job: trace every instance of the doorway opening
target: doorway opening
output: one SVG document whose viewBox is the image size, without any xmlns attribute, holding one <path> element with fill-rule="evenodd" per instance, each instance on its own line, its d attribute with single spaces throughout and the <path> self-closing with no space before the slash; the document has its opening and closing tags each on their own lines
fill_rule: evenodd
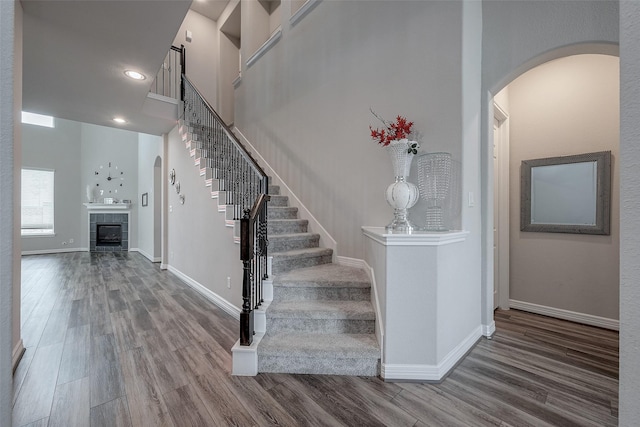
<svg viewBox="0 0 640 427">
<path fill-rule="evenodd" d="M 492 170 L 493 200 L 493 246 L 493 308 L 512 308 L 611 329 L 618 329 L 619 261 L 619 197 L 617 164 L 619 140 L 619 60 L 616 56 L 596 54 L 580 54 L 560 58 L 542 64 L 520 75 L 494 97 L 493 120 L 489 141 L 494 146 L 489 166 Z M 525 232 L 520 230 L 521 205 L 520 201 L 521 183 L 520 168 L 522 161 L 535 159 L 582 154 L 601 151 L 612 151 L 611 235 L 604 236 L 558 233 Z"/>
</svg>

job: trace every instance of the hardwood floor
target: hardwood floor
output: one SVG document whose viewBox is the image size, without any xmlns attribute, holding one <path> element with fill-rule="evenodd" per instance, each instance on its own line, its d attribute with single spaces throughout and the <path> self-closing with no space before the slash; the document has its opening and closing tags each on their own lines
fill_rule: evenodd
<svg viewBox="0 0 640 427">
<path fill-rule="evenodd" d="M 238 323 L 172 275 L 135 253 L 74 253 L 22 257 L 22 333 L 27 351 L 15 374 L 13 426 L 252 426 L 257 425 L 310 426 L 617 426 L 618 352 L 618 333 L 516 311 L 496 311 L 497 331 L 492 340 L 483 339 L 441 384 L 387 383 L 377 378 L 301 375 L 263 374 L 253 377 L 231 377 L 231 348 L 237 338 Z"/>
</svg>

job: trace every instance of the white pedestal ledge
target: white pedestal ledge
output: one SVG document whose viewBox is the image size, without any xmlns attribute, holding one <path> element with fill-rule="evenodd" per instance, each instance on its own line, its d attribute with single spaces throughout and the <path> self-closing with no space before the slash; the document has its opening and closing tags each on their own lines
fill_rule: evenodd
<svg viewBox="0 0 640 427">
<path fill-rule="evenodd" d="M 374 270 L 376 292 L 380 306 L 379 321 L 383 326 L 385 333 L 382 349 L 382 377 L 388 381 L 441 381 L 475 344 L 482 335 L 480 304 L 480 289 L 460 260 L 469 249 L 467 241 L 468 231 L 431 232 L 415 232 L 411 234 L 388 234 L 383 227 L 362 227 L 365 238 L 365 261 Z"/>
<path fill-rule="evenodd" d="M 249 346 L 241 346 L 239 339 L 232 348 L 232 375 L 239 376 L 256 376 L 258 373 L 258 362 L 257 349 L 260 342 L 264 335 L 264 333 L 255 333 L 252 344 Z"/>
</svg>

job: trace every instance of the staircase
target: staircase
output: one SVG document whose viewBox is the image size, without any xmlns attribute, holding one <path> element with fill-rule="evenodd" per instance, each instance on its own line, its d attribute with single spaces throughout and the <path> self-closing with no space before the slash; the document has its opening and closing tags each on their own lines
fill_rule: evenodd
<svg viewBox="0 0 640 427">
<path fill-rule="evenodd" d="M 332 250 L 319 247 L 319 234 L 308 233 L 308 220 L 298 219 L 298 208 L 289 206 L 288 197 L 281 195 L 279 186 L 269 186 L 270 199 L 268 210 L 268 222 L 269 254 L 272 258 L 273 302 L 266 301 L 266 333 L 258 346 L 258 372 L 374 376 L 379 375 L 380 350 L 375 334 L 375 313 L 371 302 L 370 283 L 365 272 L 360 269 L 332 263 Z M 180 128 L 183 140 L 207 186 L 212 186 L 212 198 L 218 198 L 219 211 L 226 213 L 226 224 L 235 229 L 234 235 L 237 243 L 239 226 L 233 218 L 233 208 L 222 204 L 223 197 L 215 188 L 215 172 L 208 167 L 206 159 L 208 154 L 199 144 L 198 138 L 184 122 Z"/>
</svg>

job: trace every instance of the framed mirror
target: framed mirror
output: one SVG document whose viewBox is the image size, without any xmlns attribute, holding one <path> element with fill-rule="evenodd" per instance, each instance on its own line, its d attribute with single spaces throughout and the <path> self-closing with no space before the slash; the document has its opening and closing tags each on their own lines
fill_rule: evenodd
<svg viewBox="0 0 640 427">
<path fill-rule="evenodd" d="M 610 235 L 611 165 L 611 151 L 604 151 L 577 155 L 528 160 L 521 162 L 521 231 L 532 232 L 545 232 Z"/>
</svg>

